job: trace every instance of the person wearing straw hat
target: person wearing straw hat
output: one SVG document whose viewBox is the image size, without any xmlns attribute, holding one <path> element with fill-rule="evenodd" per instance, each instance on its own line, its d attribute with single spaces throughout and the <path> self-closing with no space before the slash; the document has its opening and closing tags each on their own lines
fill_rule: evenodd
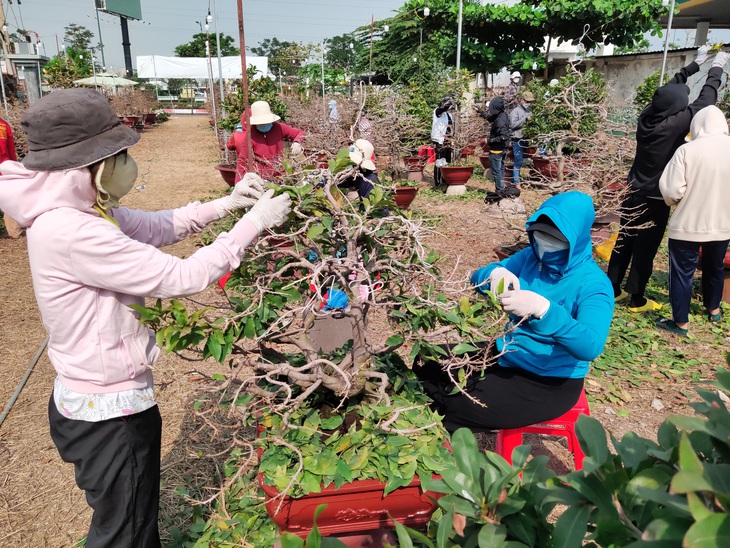
<svg viewBox="0 0 730 548">
<path fill-rule="evenodd" d="M 304 131 L 287 125 L 279 121 L 280 117 L 272 112 L 269 103 L 265 101 L 256 101 L 250 106 L 251 143 L 254 156 L 254 171 L 265 179 L 276 178 L 282 174 L 282 160 L 284 141 L 292 141 L 291 150 L 292 156 L 299 156 L 303 151 L 301 144 L 307 135 Z M 234 133 L 227 143 L 227 149 L 236 151 L 238 156 L 236 182 L 248 171 L 248 151 L 246 143 L 246 126 L 244 113 L 241 118 L 242 130 Z"/>
<path fill-rule="evenodd" d="M 145 298 L 167 298 L 196 294 L 240 265 L 245 250 L 264 230 L 283 224 L 291 208 L 288 195 L 273 196 L 274 189 L 264 193 L 261 178 L 249 173 L 228 196 L 202 204 L 197 202 L 172 210 L 149 212 L 121 207 L 118 202 L 134 187 L 138 169 L 128 151 L 140 138 L 137 132 L 121 124 L 106 98 L 94 90 L 78 88 L 56 90 L 33 103 L 20 119 L 30 148 L 22 163 L 7 161 L 0 164 L 0 207 L 26 228 L 29 261 L 35 294 L 49 338 L 48 356 L 57 374 L 48 407 L 51 436 L 63 460 L 74 464 L 76 480 L 93 512 L 85 547 L 159 548 L 158 518 L 162 421 L 155 399 L 152 370 L 160 352 L 153 334 L 139 319 L 132 306 L 144 306 Z M 206 225 L 238 210 L 249 210 L 228 232 L 220 234 L 214 242 L 182 260 L 157 249 L 202 231 Z"/>
<path fill-rule="evenodd" d="M 344 191 L 347 191 L 346 195 L 351 202 L 357 199 L 367 199 L 375 184 L 381 184 L 376 173 L 376 167 L 373 161 L 374 157 L 374 147 L 370 142 L 364 139 L 358 139 L 348 148 L 348 155 L 351 161 L 358 169 L 357 173 L 340 183 L 338 187 Z"/>
</svg>

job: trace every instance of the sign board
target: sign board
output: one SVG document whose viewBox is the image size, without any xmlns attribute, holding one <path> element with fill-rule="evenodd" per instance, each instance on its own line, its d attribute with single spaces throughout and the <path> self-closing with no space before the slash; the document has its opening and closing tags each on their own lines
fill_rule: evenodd
<svg viewBox="0 0 730 548">
<path fill-rule="evenodd" d="M 142 20 L 141 5 L 141 0 L 95 0 L 96 9 L 108 13 L 125 17 L 129 19 Z"/>
</svg>

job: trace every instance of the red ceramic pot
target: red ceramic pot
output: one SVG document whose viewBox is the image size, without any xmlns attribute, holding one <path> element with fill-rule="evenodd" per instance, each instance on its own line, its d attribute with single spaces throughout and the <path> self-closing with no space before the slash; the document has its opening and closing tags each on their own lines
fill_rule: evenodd
<svg viewBox="0 0 730 548">
<path fill-rule="evenodd" d="M 230 188 L 231 187 L 235 186 L 236 170 L 236 166 L 234 165 L 219 164 L 213 167 L 218 170 L 221 176 Z"/>
<path fill-rule="evenodd" d="M 156 123 L 157 114 L 155 113 L 148 113 L 144 115 L 144 125 L 149 127 Z"/>
<path fill-rule="evenodd" d="M 530 245 L 526 242 L 516 242 L 518 243 L 506 244 L 502 244 L 494 248 L 494 252 L 499 260 L 503 260 L 523 249 Z"/>
<path fill-rule="evenodd" d="M 533 170 L 544 177 L 553 179 L 558 177 L 559 167 L 557 162 L 544 157 L 532 157 Z"/>
<path fill-rule="evenodd" d="M 486 153 L 478 155 L 479 160 L 481 164 L 485 170 L 490 168 L 489 157 L 489 153 Z"/>
<path fill-rule="evenodd" d="M 462 155 L 465 156 L 473 155 L 475 151 L 476 147 L 476 145 L 468 145 L 462 149 Z"/>
<path fill-rule="evenodd" d="M 399 207 L 403 209 L 407 209 L 411 204 L 414 200 L 416 196 L 418 191 L 418 187 L 399 187 L 394 189 L 394 201 Z"/>
<path fill-rule="evenodd" d="M 422 172 L 428 160 L 428 156 L 408 156 L 402 158 L 404 163 L 406 167 L 409 172 L 413 171 Z"/>
<path fill-rule="evenodd" d="M 464 185 L 467 183 L 473 172 L 474 166 L 447 166 L 440 167 L 442 177 L 448 185 Z"/>
</svg>

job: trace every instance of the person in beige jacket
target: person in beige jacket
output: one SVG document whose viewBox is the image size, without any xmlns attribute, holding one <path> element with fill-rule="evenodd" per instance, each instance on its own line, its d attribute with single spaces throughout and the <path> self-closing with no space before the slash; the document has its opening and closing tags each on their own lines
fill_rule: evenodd
<svg viewBox="0 0 730 548">
<path fill-rule="evenodd" d="M 699 260 L 702 268 L 702 295 L 709 321 L 716 323 L 722 320 L 720 305 L 724 280 L 723 265 L 730 238 L 730 152 L 730 139 L 727 120 L 720 109 L 715 106 L 707 106 L 697 113 L 690 125 L 691 141 L 678 149 L 665 169 L 659 182 L 659 188 L 666 204 L 676 207 L 668 223 L 669 271 L 669 295 L 673 317 L 657 320 L 656 327 L 684 336 L 688 334 L 690 305 L 693 279 Z"/>
</svg>

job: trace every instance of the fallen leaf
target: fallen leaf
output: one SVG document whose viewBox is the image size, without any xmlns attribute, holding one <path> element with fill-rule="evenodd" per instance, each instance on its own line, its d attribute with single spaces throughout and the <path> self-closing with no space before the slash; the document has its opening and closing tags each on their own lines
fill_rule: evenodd
<svg viewBox="0 0 730 548">
<path fill-rule="evenodd" d="M 464 534 L 466 523 L 466 517 L 463 515 L 454 513 L 452 522 L 454 530 L 459 536 L 463 536 Z"/>
</svg>

